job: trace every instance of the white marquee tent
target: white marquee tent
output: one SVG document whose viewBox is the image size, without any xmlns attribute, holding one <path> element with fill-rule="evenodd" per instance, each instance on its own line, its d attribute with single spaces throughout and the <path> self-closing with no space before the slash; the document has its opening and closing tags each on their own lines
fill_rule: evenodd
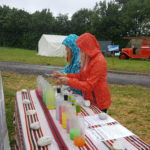
<svg viewBox="0 0 150 150">
<path fill-rule="evenodd" d="M 38 55 L 46 56 L 57 57 L 64 57 L 66 55 L 65 46 L 61 44 L 62 42 L 66 37 L 67 36 L 57 35 L 49 35 L 43 34 L 40 39 L 38 43 Z"/>
</svg>

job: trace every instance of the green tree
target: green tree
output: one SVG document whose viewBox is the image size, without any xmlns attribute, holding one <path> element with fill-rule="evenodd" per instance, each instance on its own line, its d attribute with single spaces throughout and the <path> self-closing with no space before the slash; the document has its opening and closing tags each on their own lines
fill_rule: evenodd
<svg viewBox="0 0 150 150">
<path fill-rule="evenodd" d="M 36 11 L 36 12 L 32 14 L 31 19 L 29 31 L 25 36 L 25 38 L 29 37 L 28 41 L 30 44 L 30 48 L 35 49 L 37 49 L 37 44 L 42 34 L 52 34 L 55 32 L 53 31 L 55 19 L 49 9 L 44 9 L 41 11 Z M 32 43 L 29 42 L 32 41 Z"/>
<path fill-rule="evenodd" d="M 86 9 L 82 9 L 73 14 L 71 21 L 73 33 L 77 33 L 75 34 L 79 35 L 85 32 L 91 32 L 91 19 L 93 11 Z"/>
<path fill-rule="evenodd" d="M 148 24 L 150 16 L 150 9 L 149 0 L 126 0 L 126 3 L 119 4 L 121 9 L 122 18 L 124 18 L 123 23 L 122 21 L 124 28 L 125 26 L 126 31 L 126 35 L 129 36 L 135 36 L 150 35 L 150 34 L 148 31 L 147 34 L 143 32 L 146 24 Z M 117 1 L 119 0 L 115 0 Z"/>
<path fill-rule="evenodd" d="M 10 10 L 9 7 L 5 6 L 1 7 L 0 5 L 0 45 L 3 45 L 1 46 L 5 45 L 5 28 L 6 30 L 4 23 L 5 25 L 5 19 Z"/>
<path fill-rule="evenodd" d="M 1 35 L 3 39 L 3 46 L 11 46 L 22 47 L 22 38 L 25 32 L 26 33 L 28 31 L 30 16 L 30 14 L 22 10 L 14 9 L 16 8 L 10 9 L 9 8 L 4 6 L 3 13 L 7 10 L 7 13 L 5 15 L 1 15 L 2 19 L 1 21 L 3 22 L 2 25 Z"/>
<path fill-rule="evenodd" d="M 106 1 L 101 2 L 97 3 L 94 9 L 94 11 L 92 19 L 92 30 L 96 37 L 100 40 L 112 40 L 113 42 L 118 41 L 123 34 L 122 32 L 123 28 L 122 26 L 120 14 L 119 5 L 113 2 L 106 3 Z"/>
<path fill-rule="evenodd" d="M 103 1 L 96 4 L 93 10 L 86 9 L 82 9 L 74 13 L 70 21 L 67 15 L 60 14 L 55 18 L 52 13 L 49 9 L 44 9 L 41 11 L 36 11 L 35 13 L 31 14 L 25 11 L 14 8 L 12 9 L 6 6 L 0 6 L 0 46 L 6 46 L 19 47 L 33 49 L 37 48 L 38 42 L 42 34 L 58 34 L 67 35 L 71 33 L 75 33 L 75 34 L 79 35 L 85 32 L 89 32 L 93 34 L 100 40 L 110 40 L 114 42 L 112 43 L 122 44 L 122 40 L 124 36 L 150 36 L 150 6 L 149 4 L 150 0 L 113 0 L 106 3 L 106 0 Z"/>
<path fill-rule="evenodd" d="M 71 22 L 68 17 L 68 15 L 59 14 L 55 19 L 54 33 L 60 35 L 67 35 L 71 33 L 72 31 L 71 26 Z"/>
</svg>

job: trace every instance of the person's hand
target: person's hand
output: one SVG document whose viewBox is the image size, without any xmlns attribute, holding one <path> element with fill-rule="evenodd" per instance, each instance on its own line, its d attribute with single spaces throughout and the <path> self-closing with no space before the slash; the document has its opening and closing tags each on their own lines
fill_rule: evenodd
<svg viewBox="0 0 150 150">
<path fill-rule="evenodd" d="M 56 78 L 66 76 L 65 74 L 58 72 L 54 72 L 51 76 L 52 78 Z"/>
<path fill-rule="evenodd" d="M 59 79 L 55 82 L 60 85 L 63 84 L 67 84 L 69 79 L 68 77 L 59 77 Z"/>
</svg>

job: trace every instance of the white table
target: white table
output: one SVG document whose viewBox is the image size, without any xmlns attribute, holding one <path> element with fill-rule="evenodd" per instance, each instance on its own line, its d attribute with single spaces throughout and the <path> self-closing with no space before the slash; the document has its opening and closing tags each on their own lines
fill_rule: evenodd
<svg viewBox="0 0 150 150">
<path fill-rule="evenodd" d="M 35 90 L 29 91 L 23 91 L 25 92 L 19 91 L 16 94 L 16 140 L 18 144 L 16 148 L 23 150 L 79 150 L 109 150 L 113 148 L 113 143 L 117 141 L 128 150 L 148 150 L 150 149 L 149 145 L 145 143 L 138 137 L 131 132 L 116 121 L 112 117 L 108 116 L 110 123 L 106 122 L 100 123 L 93 118 L 98 116 L 96 115 L 102 112 L 94 106 L 86 107 L 82 107 L 81 112 L 87 122 L 94 126 L 86 129 L 86 145 L 83 147 L 79 147 L 75 146 L 72 140 L 70 140 L 69 135 L 66 130 L 62 128 L 61 124 L 55 119 L 55 110 L 48 110 L 41 99 L 36 94 Z M 52 140 L 52 144 L 43 148 L 37 146 L 38 139 L 43 136 L 50 136 Z M 34 131 L 30 129 L 30 124 L 35 121 L 39 121 L 41 126 L 40 130 Z M 29 109 L 35 109 L 36 111 L 35 115 L 29 116 L 26 115 L 26 111 Z M 29 99 L 31 102 L 31 104 L 26 105 L 21 102 L 25 99 Z M 100 136 L 96 135 L 97 132 L 104 133 Z M 88 116 L 92 116 L 92 118 L 88 118 Z M 92 122 L 90 122 L 91 119 L 94 119 Z M 114 137 L 116 139 L 110 139 Z M 127 135 L 124 137 L 122 136 Z"/>
</svg>

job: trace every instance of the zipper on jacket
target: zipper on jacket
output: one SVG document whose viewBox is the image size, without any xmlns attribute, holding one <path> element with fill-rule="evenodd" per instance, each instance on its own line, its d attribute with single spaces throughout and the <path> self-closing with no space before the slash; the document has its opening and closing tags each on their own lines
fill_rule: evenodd
<svg viewBox="0 0 150 150">
<path fill-rule="evenodd" d="M 96 96 L 95 95 L 94 91 L 92 91 L 92 93 L 93 99 L 95 104 L 97 104 Z"/>
</svg>

